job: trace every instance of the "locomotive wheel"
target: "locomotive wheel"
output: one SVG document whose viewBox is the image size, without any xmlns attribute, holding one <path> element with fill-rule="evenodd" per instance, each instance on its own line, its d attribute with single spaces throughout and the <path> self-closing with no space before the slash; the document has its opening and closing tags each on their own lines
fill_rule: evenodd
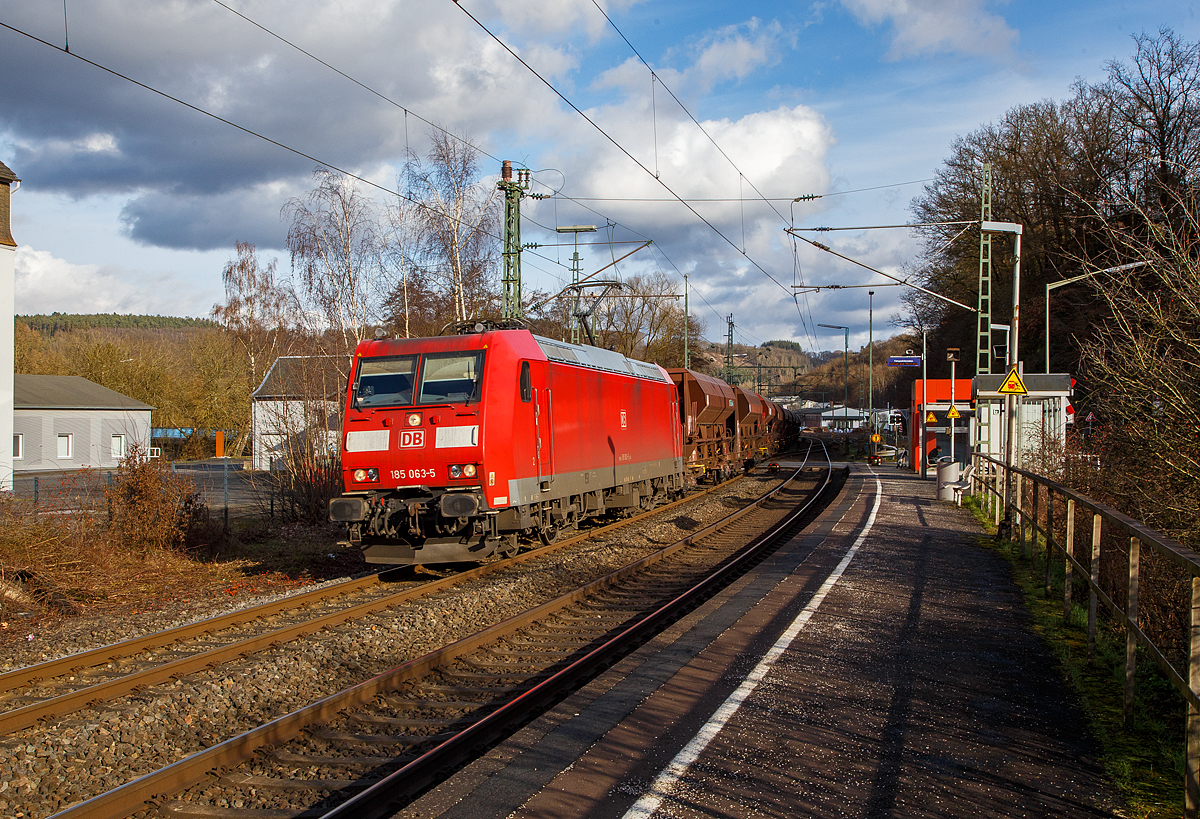
<svg viewBox="0 0 1200 819">
<path fill-rule="evenodd" d="M 501 541 L 497 549 L 497 553 L 504 558 L 509 558 L 513 557 L 518 553 L 520 548 L 517 535 L 516 533 L 506 535 L 502 536 Z"/>
<path fill-rule="evenodd" d="M 559 534 L 559 528 L 554 525 L 550 525 L 538 530 L 538 537 L 544 545 L 549 545 L 557 539 Z"/>
</svg>

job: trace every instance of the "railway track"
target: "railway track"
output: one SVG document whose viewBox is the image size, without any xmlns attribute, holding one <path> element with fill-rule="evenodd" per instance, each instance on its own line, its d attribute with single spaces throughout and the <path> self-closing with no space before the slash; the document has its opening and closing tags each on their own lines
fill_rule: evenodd
<svg viewBox="0 0 1200 819">
<path fill-rule="evenodd" d="M 801 468 L 774 492 L 722 520 L 556 598 L 363 682 L 57 814 L 58 818 L 135 816 L 151 802 L 160 815 L 178 817 L 352 817 L 381 815 L 524 722 L 732 579 L 795 530 L 831 484 L 827 458 L 821 469 Z"/>
<path fill-rule="evenodd" d="M 687 503 L 724 486 L 727 482 L 639 515 L 611 523 L 524 552 L 514 557 L 432 579 L 386 580 L 400 572 L 384 572 L 282 598 L 196 622 L 0 674 L 0 737 L 168 681 L 243 658 L 256 652 L 400 606 L 411 601 L 612 532 Z"/>
</svg>

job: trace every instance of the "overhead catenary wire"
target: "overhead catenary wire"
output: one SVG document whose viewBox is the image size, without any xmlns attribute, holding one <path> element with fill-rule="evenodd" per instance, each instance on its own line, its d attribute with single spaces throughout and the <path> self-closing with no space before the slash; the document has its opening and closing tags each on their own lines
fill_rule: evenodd
<svg viewBox="0 0 1200 819">
<path fill-rule="evenodd" d="M 407 143 L 407 118 L 410 114 L 430 127 L 435 129 L 471 148 L 478 151 L 482 154 L 497 162 L 501 161 L 498 157 L 494 156 L 482 148 L 445 129 L 433 122 L 423 117 L 405 106 L 343 71 L 283 36 L 239 11 L 231 7 L 221 0 L 213 0 L 216 4 L 220 6 L 241 19 L 254 26 L 270 36 L 285 44 L 324 66 L 335 73 L 367 91 L 384 101 L 398 108 L 403 111 L 405 115 L 406 137 L 406 145 Z M 770 204 L 770 202 L 758 189 L 751 180 L 745 179 L 744 175 L 732 160 L 716 142 L 713 138 L 696 119 L 687 108 L 661 79 L 646 62 L 611 19 L 597 3 L 597 7 L 605 17 L 609 23 L 625 41 L 647 68 L 651 70 L 652 76 L 652 82 L 662 83 L 664 88 L 681 108 L 713 144 L 726 160 L 730 162 L 731 166 L 738 171 L 740 180 L 743 180 L 751 186 L 759 195 L 759 199 L 766 201 Z M 773 277 L 746 254 L 744 247 L 739 249 L 743 256 L 762 271 L 769 278 L 775 281 Z M 554 198 L 562 198 L 580 203 L 579 199 L 568 195 L 564 195 L 559 191 L 555 191 Z M 543 257 L 548 261 L 561 266 L 564 266 L 560 260 Z M 549 230 L 549 228 L 529 218 L 530 222 L 545 230 Z M 677 195 L 674 200 L 668 199 L 663 201 L 682 201 Z M 782 219 L 782 214 L 772 206 L 772 208 Z M 498 39 L 485 28 L 484 29 L 487 33 L 495 39 Z M 654 175 L 656 179 L 660 177 L 657 171 Z M 804 317 L 801 312 L 801 318 L 803 324 L 804 322 Z M 588 208 L 586 209 L 594 213 L 594 209 Z M 774 201 L 787 201 L 781 198 Z M 799 306 L 797 302 L 796 305 L 799 313 Z M 340 169 L 333 168 L 341 173 Z M 523 219 L 528 217 L 523 214 Z M 412 201 L 409 197 L 403 197 Z M 606 217 L 606 221 L 612 221 Z M 640 235 L 637 231 L 631 231 Z M 701 217 L 702 221 L 708 222 Z M 731 246 L 737 247 L 730 242 Z M 533 72 L 536 76 L 538 72 Z M 720 231 L 715 231 L 720 235 Z M 694 200 L 697 201 L 706 201 L 704 200 Z M 540 256 L 542 254 L 533 254 Z M 777 285 L 781 283 L 776 281 Z M 709 200 L 712 201 L 720 201 L 718 200 Z M 347 175 L 354 176 L 352 174 Z M 360 178 L 355 176 L 354 178 Z"/>
<path fill-rule="evenodd" d="M 466 8 L 458 0 L 454 0 L 456 6 L 481 29 L 553 93 L 594 128 L 599 133 L 639 168 L 649 176 L 654 177 L 654 173 L 561 92 Z M 752 265 L 781 289 L 791 295 L 787 287 L 747 254 L 739 249 L 736 244 L 684 200 L 662 179 L 656 178 L 657 182 L 678 201 L 682 203 L 695 216 L 731 247 L 738 252 Z"/>
<path fill-rule="evenodd" d="M 814 240 L 792 234 L 802 241 L 806 242 L 818 249 L 831 254 L 851 263 L 922 292 L 955 306 L 960 307 L 974 313 L 978 312 L 977 308 L 970 307 L 927 288 L 913 283 L 905 279 L 886 272 L 834 250 L 829 247 Z"/>
<path fill-rule="evenodd" d="M 657 74 L 650 65 L 600 5 L 596 0 L 592 0 L 593 4 L 610 25 L 614 29 L 635 55 L 650 72 L 653 80 L 658 82 L 722 156 L 741 177 L 745 176 L 737 165 L 682 102 Z M 782 221 L 787 221 L 783 216 L 750 180 L 746 180 L 754 191 L 759 194 L 759 199 L 767 203 Z"/>
<path fill-rule="evenodd" d="M 317 164 L 386 194 L 400 198 L 420 208 L 437 214 L 455 223 L 464 223 L 451 214 L 438 210 L 415 198 L 354 173 L 334 163 L 327 161 L 207 110 L 74 52 L 70 52 L 29 32 L 0 21 L 0 27 L 23 36 L 141 88 L 185 107 L 195 112 Z M 561 263 L 542 254 L 532 254 L 561 267 Z M 490 238 L 501 240 L 501 237 L 488 233 Z"/>
<path fill-rule="evenodd" d="M 971 225 L 979 224 L 981 220 L 967 220 L 915 223 L 861 226 L 817 227 L 797 227 L 789 228 L 788 231 L 822 232 L 860 230 L 873 230 L 948 226 Z"/>
<path fill-rule="evenodd" d="M 292 48 L 391 105 L 395 106 L 404 112 L 405 122 L 406 152 L 411 153 L 408 147 L 408 115 L 412 116 L 425 124 L 498 163 L 502 160 L 470 141 L 442 127 L 345 72 L 245 14 L 231 7 L 221 0 L 212 0 L 218 5 L 277 40 Z M 650 238 L 628 226 L 614 221 L 609 217 L 585 205 L 577 198 L 562 194 L 561 189 L 557 190 L 545 185 L 552 193 L 550 198 L 555 199 L 555 208 L 559 199 L 572 201 L 614 225 L 619 225 L 645 240 Z M 522 220 L 527 221 L 548 232 L 553 232 L 553 229 L 534 220 L 526 213 L 522 213 Z M 550 259 L 539 254 L 534 254 L 562 267 L 567 267 L 560 259 Z M 673 198 L 663 201 L 675 201 Z M 538 184 L 545 184 L 534 180 Z"/>
</svg>

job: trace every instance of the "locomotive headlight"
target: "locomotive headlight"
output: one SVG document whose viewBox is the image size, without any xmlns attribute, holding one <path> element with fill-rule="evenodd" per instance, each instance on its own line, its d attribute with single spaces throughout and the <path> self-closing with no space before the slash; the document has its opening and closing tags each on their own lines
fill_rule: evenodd
<svg viewBox="0 0 1200 819">
<path fill-rule="evenodd" d="M 421 425 L 422 418 L 420 413 L 411 413 L 407 415 L 406 420 L 407 424 L 411 427 L 417 427 Z"/>
<path fill-rule="evenodd" d="M 353 480 L 358 483 L 369 482 L 378 482 L 379 474 L 377 468 L 370 468 L 364 469 L 360 468 L 353 471 Z"/>
<path fill-rule="evenodd" d="M 463 466 L 463 474 L 468 478 L 475 477 L 476 473 L 476 466 L 473 464 L 468 464 Z"/>
<path fill-rule="evenodd" d="M 449 469 L 449 473 L 451 478 L 457 478 L 462 477 L 463 470 L 462 466 L 458 465 L 451 465 Z"/>
</svg>

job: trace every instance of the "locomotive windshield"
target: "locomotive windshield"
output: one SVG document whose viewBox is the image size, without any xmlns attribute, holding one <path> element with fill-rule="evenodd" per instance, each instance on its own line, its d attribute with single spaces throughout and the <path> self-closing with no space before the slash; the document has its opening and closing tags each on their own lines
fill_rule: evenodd
<svg viewBox="0 0 1200 819">
<path fill-rule="evenodd" d="M 359 367 L 355 384 L 356 406 L 361 407 L 390 406 L 411 405 L 412 400 L 417 358 L 415 355 L 391 358 L 363 358 L 359 360 Z"/>
<path fill-rule="evenodd" d="M 418 404 L 468 402 L 479 400 L 483 353 L 470 353 L 432 354 L 424 356 Z"/>
</svg>

